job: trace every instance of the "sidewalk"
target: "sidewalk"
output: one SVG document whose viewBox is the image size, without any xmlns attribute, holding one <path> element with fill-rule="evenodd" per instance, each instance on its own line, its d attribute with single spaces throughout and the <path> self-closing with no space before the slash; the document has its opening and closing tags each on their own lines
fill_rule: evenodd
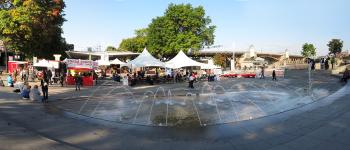
<svg viewBox="0 0 350 150">
<path fill-rule="evenodd" d="M 253 149 L 262 150 L 268 149 L 275 150 L 300 150 L 305 149 L 330 150 L 346 150 L 350 149 L 349 140 L 350 136 L 350 102 L 348 98 L 350 95 L 350 86 L 349 84 L 329 97 L 307 106 L 283 113 L 259 119 L 228 124 L 192 129 L 184 129 L 153 127 L 131 125 L 117 124 L 84 118 L 67 117 L 65 113 L 46 105 L 35 103 L 29 103 L 17 100 L 14 94 L 7 94 L 4 102 L 3 93 L 1 93 L 0 116 L 0 142 L 1 148 L 10 149 L 72 149 L 76 148 L 81 149 L 144 149 L 160 150 L 175 149 L 222 149 L 239 150 L 244 149 L 255 150 Z"/>
</svg>

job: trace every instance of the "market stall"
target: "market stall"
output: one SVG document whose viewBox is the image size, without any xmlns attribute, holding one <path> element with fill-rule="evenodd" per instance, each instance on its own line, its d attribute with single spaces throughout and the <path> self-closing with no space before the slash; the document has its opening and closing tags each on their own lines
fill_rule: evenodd
<svg viewBox="0 0 350 150">
<path fill-rule="evenodd" d="M 8 61 L 8 70 L 11 75 L 14 71 L 17 71 L 17 73 L 22 69 L 27 68 L 28 66 L 28 62 L 22 61 Z"/>
<path fill-rule="evenodd" d="M 94 84 L 94 80 L 93 76 L 94 68 L 95 70 L 98 66 L 98 63 L 90 60 L 71 59 L 66 59 L 65 62 L 67 66 L 67 75 L 68 73 L 66 80 L 67 85 L 73 85 L 75 84 L 75 80 L 74 79 L 76 75 L 80 75 L 82 78 L 82 84 L 85 86 L 93 86 Z"/>
</svg>

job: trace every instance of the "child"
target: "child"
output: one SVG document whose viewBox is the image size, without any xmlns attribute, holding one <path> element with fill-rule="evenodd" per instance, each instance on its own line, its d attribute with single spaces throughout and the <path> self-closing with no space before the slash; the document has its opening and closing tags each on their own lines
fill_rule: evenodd
<svg viewBox="0 0 350 150">
<path fill-rule="evenodd" d="M 38 88 L 38 85 L 33 85 L 35 86 L 31 89 L 30 94 L 30 99 L 33 101 L 37 101 L 38 103 L 41 99 L 40 94 L 41 96 L 41 94 Z"/>
<path fill-rule="evenodd" d="M 26 86 L 26 88 L 22 90 L 21 95 L 23 99 L 29 99 L 30 97 L 29 98 L 30 92 L 30 90 L 31 86 Z"/>
</svg>

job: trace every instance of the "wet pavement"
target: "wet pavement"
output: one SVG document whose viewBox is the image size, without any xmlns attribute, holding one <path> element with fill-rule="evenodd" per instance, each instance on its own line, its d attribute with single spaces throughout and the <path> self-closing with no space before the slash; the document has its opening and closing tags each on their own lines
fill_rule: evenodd
<svg viewBox="0 0 350 150">
<path fill-rule="evenodd" d="M 75 98 L 71 101 L 86 101 L 86 95 L 91 93 L 89 87 L 80 92 L 74 92 L 72 88 L 64 88 L 65 92 L 55 87 L 51 88 L 50 102 L 47 106 L 18 99 L 18 95 L 0 90 L 0 114 L 1 118 L 0 141 L 1 149 L 136 149 L 145 150 L 150 149 L 155 150 L 174 149 L 228 149 L 232 150 L 277 149 L 297 150 L 304 149 L 320 149 L 345 150 L 350 149 L 348 139 L 350 139 L 350 102 L 348 98 L 350 94 L 350 85 L 343 86 L 334 78 L 320 74 L 320 78 L 315 76 L 313 86 L 317 90 L 312 93 L 327 93 L 328 96 L 323 96 L 308 104 L 299 106 L 284 112 L 254 119 L 229 123 L 221 123 L 217 125 L 180 128 L 176 127 L 167 127 L 124 124 L 104 119 L 63 111 L 57 107 L 60 102 L 69 101 L 66 97 Z M 287 83 L 290 89 L 296 89 L 308 85 L 300 80 Z M 144 90 L 156 91 L 159 87 L 154 86 L 146 89 L 128 88 L 136 95 L 142 95 Z M 6 133 L 10 128 L 21 128 L 12 134 L 12 138 Z M 231 80 L 244 82 L 252 79 L 231 79 L 225 82 L 221 82 L 223 86 Z M 225 104 L 230 106 L 228 101 L 222 101 L 223 105 L 218 105 L 219 110 L 225 110 Z M 293 79 L 292 77 L 279 80 L 278 85 Z M 283 96 L 287 93 L 293 97 L 286 89 L 277 93 Z M 249 98 L 254 99 L 254 94 L 246 94 Z M 218 113 L 208 118 L 219 118 Z M 174 89 L 173 84 L 164 89 Z M 219 111 L 221 119 L 225 118 L 223 113 Z M 181 97 L 183 93 L 179 92 L 176 96 Z M 159 106 L 163 106 L 164 101 L 160 101 Z M 189 121 L 197 119 L 189 117 Z M 207 112 L 217 112 L 211 109 Z M 259 110 L 249 112 L 259 113 Z M 245 98 L 241 95 L 238 100 Z M 158 120 L 165 120 L 160 116 Z M 147 118 L 153 114 L 142 118 Z M 25 138 L 20 138 L 22 134 Z M 323 80 L 328 78 L 332 80 Z M 277 91 L 283 88 L 279 87 Z"/>
<path fill-rule="evenodd" d="M 331 94 L 342 86 L 337 81 L 338 79 L 323 72 L 316 72 L 312 73 L 311 88 L 309 88 L 308 73 L 304 70 L 289 71 L 287 76 L 276 81 L 269 80 L 271 78 L 263 79 L 225 79 L 215 82 L 198 82 L 195 89 L 187 89 L 185 84 L 176 84 L 160 85 L 143 89 L 140 87 L 126 87 L 112 81 L 104 81 L 101 85 L 88 89 L 72 93 L 51 104 L 58 108 L 71 113 L 119 123 L 158 126 L 190 126 L 201 126 L 214 125 L 254 119 L 267 116 L 272 115 L 286 111 L 314 102 Z"/>
</svg>

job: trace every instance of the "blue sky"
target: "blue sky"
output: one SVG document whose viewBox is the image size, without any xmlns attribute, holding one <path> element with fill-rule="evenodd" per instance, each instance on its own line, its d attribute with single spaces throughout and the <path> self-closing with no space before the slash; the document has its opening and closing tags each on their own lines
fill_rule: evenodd
<svg viewBox="0 0 350 150">
<path fill-rule="evenodd" d="M 319 55 L 327 54 L 328 49 L 326 45 L 329 40 L 333 38 L 341 38 L 344 42 L 344 46 L 343 50 L 350 50 L 350 0 L 186 0 L 175 0 L 171 1 L 167 0 L 66 0 L 65 18 L 67 19 L 63 27 L 65 37 L 69 43 L 75 44 L 76 50 L 83 50 L 87 47 L 92 47 L 96 48 L 100 45 L 102 50 L 109 45 L 117 47 L 122 39 L 134 36 L 134 29 L 147 27 L 153 17 L 162 16 L 169 3 L 190 3 L 195 6 L 202 5 L 205 9 L 207 14 L 212 20 L 212 24 L 217 25 L 215 45 L 220 45 L 237 50 L 243 50 L 248 49 L 249 45 L 253 44 L 258 51 L 262 51 L 283 52 L 286 48 L 292 53 L 299 54 L 302 44 L 306 42 L 313 43 L 316 47 Z"/>
</svg>

